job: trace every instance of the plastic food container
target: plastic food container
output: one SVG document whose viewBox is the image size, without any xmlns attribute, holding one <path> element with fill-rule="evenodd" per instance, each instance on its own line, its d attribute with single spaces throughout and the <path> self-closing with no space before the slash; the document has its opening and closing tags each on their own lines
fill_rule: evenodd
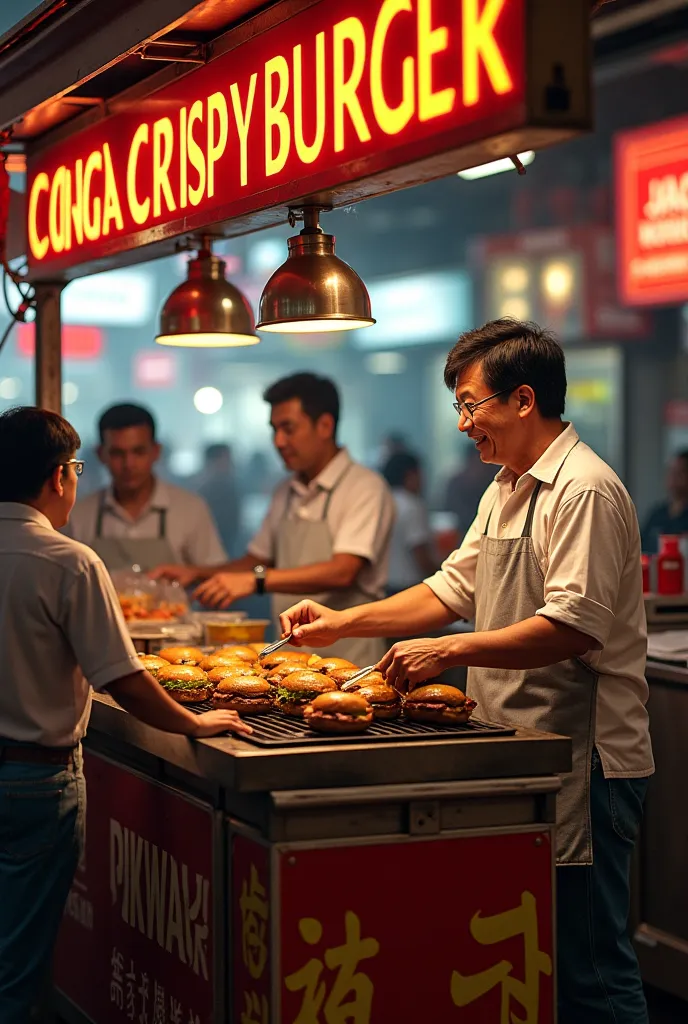
<svg viewBox="0 0 688 1024">
<path fill-rule="evenodd" d="M 264 641 L 266 629 L 270 625 L 270 620 L 247 619 L 237 620 L 229 620 L 219 615 L 205 620 L 205 644 L 210 645 L 219 645 L 235 643 L 240 644 Z"/>
</svg>

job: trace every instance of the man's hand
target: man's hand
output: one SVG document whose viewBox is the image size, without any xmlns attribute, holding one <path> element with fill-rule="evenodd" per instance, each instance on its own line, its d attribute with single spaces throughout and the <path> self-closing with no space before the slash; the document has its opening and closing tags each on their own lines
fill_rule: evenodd
<svg viewBox="0 0 688 1024">
<path fill-rule="evenodd" d="M 283 638 L 292 633 L 292 645 L 297 646 L 327 647 L 343 636 L 344 614 L 330 609 L 313 601 L 305 600 L 293 606 L 280 615 L 280 624 Z"/>
<path fill-rule="evenodd" d="M 199 577 L 200 573 L 199 567 L 183 565 L 164 564 L 156 567 L 147 574 L 152 580 L 164 579 L 178 582 L 183 587 L 187 587 L 194 583 Z"/>
<path fill-rule="evenodd" d="M 428 679 L 434 678 L 455 663 L 452 659 L 453 649 L 456 644 L 456 638 L 451 636 L 432 639 L 417 639 L 395 643 L 378 664 L 377 668 L 385 675 L 388 683 L 400 691 L 410 689 Z"/>
<path fill-rule="evenodd" d="M 194 599 L 209 607 L 224 609 L 229 607 L 234 601 L 256 593 L 256 576 L 251 572 L 230 572 L 228 573 L 216 573 L 198 587 L 192 595 Z"/>
<path fill-rule="evenodd" d="M 237 712 L 230 710 L 214 710 L 202 714 L 196 717 L 197 729 L 195 733 L 195 738 L 204 738 L 214 736 L 226 732 L 236 733 L 240 736 L 252 734 L 253 730 L 247 723 L 240 718 Z"/>
</svg>

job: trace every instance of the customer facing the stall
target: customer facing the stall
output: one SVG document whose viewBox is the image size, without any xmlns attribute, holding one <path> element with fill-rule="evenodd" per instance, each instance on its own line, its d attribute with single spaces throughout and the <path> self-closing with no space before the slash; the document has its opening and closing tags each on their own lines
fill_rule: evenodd
<svg viewBox="0 0 688 1024">
<path fill-rule="evenodd" d="M 503 319 L 464 334 L 447 357 L 444 381 L 455 394 L 460 430 L 473 440 L 484 462 L 503 466 L 484 494 L 477 515 L 462 544 L 435 574 L 420 584 L 376 604 L 335 611 L 307 600 L 281 615 L 282 631 L 298 644 L 324 646 L 343 637 L 405 635 L 436 631 L 457 619 L 475 620 L 475 632 L 395 643 L 378 665 L 396 687 L 417 685 L 453 666 L 469 666 L 467 688 L 480 718 L 517 727 L 536 728 L 572 737 L 573 768 L 557 798 L 557 881 L 559 1024 L 647 1024 L 647 1013 L 637 961 L 627 931 L 630 865 L 647 783 L 653 767 L 646 706 L 648 690 L 645 678 L 646 630 L 642 589 L 639 530 L 634 505 L 617 475 L 577 435 L 572 424 L 563 422 L 566 387 L 564 352 L 554 338 L 536 325 Z"/>
<path fill-rule="evenodd" d="M 394 511 L 393 498 L 384 480 L 376 473 L 352 461 L 347 451 L 337 445 L 336 434 L 340 409 L 339 393 L 332 381 L 306 372 L 277 381 L 263 395 L 271 407 L 271 422 L 275 446 L 291 476 L 277 487 L 263 524 L 249 544 L 247 555 L 220 567 L 162 566 L 152 575 L 175 579 L 186 585 L 204 579 L 193 596 L 208 606 L 226 608 L 234 601 L 257 592 L 272 594 L 274 620 L 295 601 L 295 595 L 318 595 L 332 607 L 349 608 L 384 596 Z M 331 652 L 361 665 L 377 660 L 385 650 L 380 640 L 353 638 L 338 643 Z"/>
<path fill-rule="evenodd" d="M 3 675 L 0 690 L 0 1023 L 28 1024 L 32 1006 L 49 966 L 52 949 L 83 842 L 86 797 L 80 746 L 90 715 L 92 689 L 111 694 L 121 706 L 152 727 L 197 738 L 228 732 L 251 733 L 234 711 L 216 711 L 197 716 L 174 701 L 141 666 L 128 633 L 111 580 L 100 558 L 89 548 L 61 534 L 73 507 L 83 463 L 75 457 L 81 441 L 71 425 L 55 413 L 33 408 L 19 408 L 0 415 L 0 663 Z"/>
<path fill-rule="evenodd" d="M 144 572 L 171 561 L 204 566 L 216 566 L 225 562 L 227 557 L 208 506 L 202 497 L 156 478 L 154 468 L 161 455 L 161 445 L 156 441 L 156 421 L 146 408 L 132 404 L 119 404 L 109 408 L 101 415 L 98 425 L 100 443 L 97 455 L 111 476 L 111 487 L 97 491 L 77 503 L 66 531 L 69 536 L 90 546 L 98 553 L 110 571 L 125 570 L 137 566 Z"/>
</svg>

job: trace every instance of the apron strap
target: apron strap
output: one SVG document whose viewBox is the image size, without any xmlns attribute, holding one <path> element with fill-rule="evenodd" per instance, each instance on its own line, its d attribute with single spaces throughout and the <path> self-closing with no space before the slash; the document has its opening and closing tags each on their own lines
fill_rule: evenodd
<svg viewBox="0 0 688 1024">
<path fill-rule="evenodd" d="M 105 513 L 107 511 L 105 503 L 105 493 L 104 489 L 101 493 L 99 501 L 95 529 L 95 535 L 96 539 L 102 539 L 103 522 Z M 157 513 L 159 518 L 158 535 L 158 539 L 162 540 L 166 539 L 167 513 L 167 508 L 159 507 L 153 508 L 149 511 Z"/>
<path fill-rule="evenodd" d="M 162 540 L 166 539 L 167 508 L 158 507 L 150 510 L 152 512 L 157 512 L 159 519 L 159 526 L 158 539 Z"/>
<path fill-rule="evenodd" d="M 534 515 L 536 501 L 542 485 L 542 481 L 538 480 L 534 489 L 529 504 L 527 515 L 522 534 L 521 536 L 524 538 L 532 536 L 532 530 Z"/>
<path fill-rule="evenodd" d="M 492 514 L 497 503 L 497 498 L 495 501 L 489 512 L 484 532 L 483 536 L 487 537 Z"/>
<path fill-rule="evenodd" d="M 327 520 L 327 515 L 332 496 L 352 467 L 354 463 L 350 463 L 335 482 L 333 486 L 328 493 L 321 518 L 321 522 Z"/>
</svg>

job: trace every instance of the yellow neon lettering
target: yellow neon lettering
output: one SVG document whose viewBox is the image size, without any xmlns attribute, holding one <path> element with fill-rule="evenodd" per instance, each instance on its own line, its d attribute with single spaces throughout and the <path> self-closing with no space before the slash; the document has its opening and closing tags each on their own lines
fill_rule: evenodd
<svg viewBox="0 0 688 1024">
<path fill-rule="evenodd" d="M 37 223 L 38 203 L 41 193 L 50 191 L 50 182 L 48 176 L 45 172 L 40 172 L 34 179 L 32 184 L 29 198 L 28 221 L 28 236 L 31 252 L 36 260 L 44 259 L 48 251 L 50 242 L 48 233 L 42 237 L 38 236 Z"/>
<path fill-rule="evenodd" d="M 238 83 L 233 83 L 230 88 L 231 99 L 240 142 L 240 186 L 246 186 L 248 178 L 247 163 L 247 140 L 254 102 L 257 80 L 257 73 L 252 73 L 250 80 L 245 113 L 242 109 Z"/>
<path fill-rule="evenodd" d="M 72 175 L 70 169 L 66 167 L 65 171 L 64 186 L 62 197 L 62 221 L 64 225 L 64 247 L 65 251 L 70 251 L 72 243 L 71 221 L 72 191 Z"/>
<path fill-rule="evenodd" d="M 65 247 L 65 238 L 64 195 L 65 189 L 66 167 L 62 164 L 54 174 L 50 190 L 49 209 L 49 230 L 50 244 L 54 253 L 61 253 Z"/>
<path fill-rule="evenodd" d="M 163 117 L 154 123 L 153 128 L 153 211 L 154 217 L 160 217 L 162 210 L 162 203 L 161 199 L 163 192 L 168 212 L 175 212 L 176 206 L 169 179 L 169 169 L 171 161 L 173 148 L 173 126 L 169 117 Z"/>
<path fill-rule="evenodd" d="M 493 89 L 499 96 L 513 90 L 513 82 L 494 36 L 495 25 L 505 5 L 505 0 L 488 0 L 480 13 L 478 0 L 464 0 L 462 17 L 463 79 L 463 99 L 465 106 L 475 106 L 479 101 L 479 68 L 481 59 Z"/>
<path fill-rule="evenodd" d="M 289 120 L 283 109 L 287 98 L 289 87 L 289 69 L 286 59 L 279 55 L 266 62 L 264 71 L 265 77 L 265 166 L 266 176 L 274 175 L 283 169 L 289 156 L 291 134 Z M 277 128 L 279 136 L 279 146 L 276 157 L 273 152 L 273 128 Z M 273 99 L 272 79 L 276 74 L 279 79 L 279 88 L 277 100 Z"/>
<path fill-rule="evenodd" d="M 372 105 L 377 124 L 387 135 L 394 135 L 401 131 L 409 122 L 414 112 L 414 82 L 415 62 L 412 56 L 404 58 L 402 68 L 403 92 L 401 101 L 395 108 L 388 105 L 384 92 L 382 78 L 382 65 L 384 49 L 390 25 L 396 16 L 404 11 L 412 12 L 411 0 L 385 0 L 380 10 L 374 32 L 371 49 L 371 66 L 370 77 Z"/>
<path fill-rule="evenodd" d="M 432 66 L 435 55 L 447 50 L 449 33 L 446 26 L 432 28 L 432 0 L 418 0 L 418 108 L 419 120 L 423 122 L 448 113 L 453 109 L 456 96 L 456 88 L 448 87 L 437 92 L 433 91 L 433 77 Z"/>
<path fill-rule="evenodd" d="M 180 111 L 179 132 L 180 155 L 179 158 L 179 202 L 180 208 L 186 208 L 188 201 L 188 178 L 187 155 L 187 131 L 188 111 L 187 107 L 182 107 Z"/>
<path fill-rule="evenodd" d="M 83 244 L 83 219 L 84 215 L 83 208 L 83 159 L 78 159 L 75 165 L 75 169 L 73 178 L 74 182 L 74 198 L 71 204 L 71 223 L 73 226 L 75 238 L 78 245 Z"/>
<path fill-rule="evenodd" d="M 367 142 L 371 137 L 357 94 L 365 64 L 366 42 L 364 26 L 358 18 L 350 17 L 334 24 L 333 35 L 333 91 L 335 152 L 341 152 L 344 148 L 344 109 L 346 108 L 360 141 Z M 349 78 L 345 80 L 344 53 L 346 40 L 353 45 L 353 64 Z"/>
<path fill-rule="evenodd" d="M 316 160 L 322 149 L 325 131 L 325 113 L 326 91 L 325 68 L 325 32 L 319 32 L 316 37 L 316 76 L 315 91 L 316 113 L 316 128 L 314 142 L 309 145 L 305 143 L 303 132 L 303 103 L 302 45 L 298 43 L 293 49 L 294 116 L 294 138 L 297 152 L 300 159 L 304 164 L 310 164 Z"/>
<path fill-rule="evenodd" d="M 192 105 L 188 113 L 187 132 L 187 144 L 189 161 L 198 174 L 198 185 L 194 187 L 188 186 L 188 197 L 191 204 L 196 207 L 202 200 L 206 186 L 206 167 L 203 152 L 193 135 L 193 129 L 196 121 L 202 121 L 203 115 L 203 105 L 201 100 L 196 100 Z"/>
<path fill-rule="evenodd" d="M 84 234 L 89 241 L 96 241 L 101 235 L 101 198 L 96 195 L 93 200 L 93 204 L 91 209 L 91 188 L 93 172 L 102 170 L 102 155 L 100 150 L 95 150 L 87 158 L 84 175 Z"/>
<path fill-rule="evenodd" d="M 228 112 L 225 97 L 221 92 L 216 92 L 209 97 L 207 103 L 207 194 L 209 198 L 215 194 L 215 165 L 222 156 L 226 148 L 228 136 Z M 215 113 L 217 113 L 219 121 L 219 133 L 216 140 L 215 133 Z"/>
<path fill-rule="evenodd" d="M 136 190 L 136 177 L 139 154 L 141 146 L 149 143 L 149 127 L 147 123 L 143 123 L 138 126 L 133 137 L 128 157 L 126 186 L 127 190 L 127 202 L 133 219 L 137 225 L 142 225 L 147 221 L 150 211 L 150 197 L 146 197 L 143 202 L 139 202 Z"/>
<path fill-rule="evenodd" d="M 123 230 L 123 222 L 117 186 L 111 157 L 109 144 L 104 142 L 103 149 L 105 185 L 104 200 L 102 234 L 107 236 L 110 232 L 110 223 L 113 219 L 117 230 Z"/>
</svg>

